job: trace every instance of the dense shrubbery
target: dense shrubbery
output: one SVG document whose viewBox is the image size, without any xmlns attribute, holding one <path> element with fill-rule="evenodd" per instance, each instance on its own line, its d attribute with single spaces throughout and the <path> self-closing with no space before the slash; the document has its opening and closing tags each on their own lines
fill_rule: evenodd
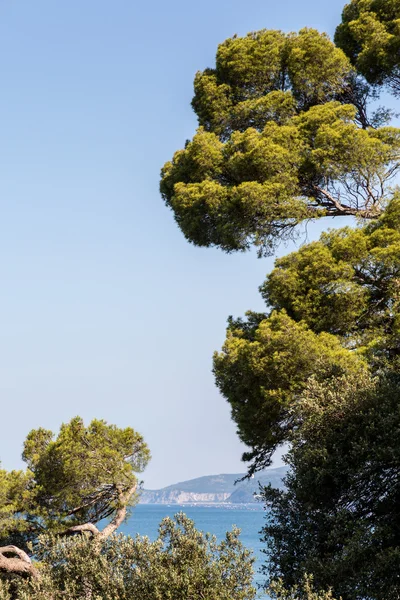
<svg viewBox="0 0 400 600">
<path fill-rule="evenodd" d="M 256 594 L 252 585 L 254 557 L 238 540 L 239 532 L 236 528 L 219 544 L 214 537 L 195 530 L 194 523 L 181 513 L 173 520 L 166 517 L 161 524 L 156 542 L 139 536 L 132 538 L 116 533 L 136 499 L 139 482 L 137 476 L 147 464 L 150 454 L 142 437 L 131 428 L 121 429 L 101 421 L 93 421 L 87 428 L 79 417 L 62 426 L 57 436 L 43 429 L 31 431 L 25 442 L 23 456 L 29 468 L 23 472 L 0 471 L 0 600 L 132 600 L 137 597 L 143 600 L 227 600 L 252 600 Z M 96 527 L 100 520 L 105 524 L 101 530 Z"/>
<path fill-rule="evenodd" d="M 256 592 L 252 585 L 253 569 L 253 559 L 250 551 L 246 550 L 238 539 L 239 531 L 235 530 L 226 534 L 225 540 L 219 543 L 212 537 L 196 530 L 193 522 L 181 513 L 173 519 L 167 518 L 161 523 L 158 539 L 154 542 L 139 536 L 132 538 L 121 534 L 111 536 L 99 544 L 87 535 L 69 538 L 52 535 L 42 536 L 37 543 L 36 553 L 38 577 L 25 580 L 19 577 L 2 584 L 0 591 L 1 600 L 16 598 L 23 600 L 77 600 L 85 599 L 98 600 L 132 600 L 138 598 L 144 600 L 254 600 Z"/>
<path fill-rule="evenodd" d="M 291 468 L 286 479 L 287 489 L 282 492 L 269 488 L 264 491 L 264 498 L 270 508 L 264 531 L 268 561 L 266 569 L 269 578 L 282 576 L 286 585 L 295 584 L 304 572 L 312 572 L 319 587 L 333 586 L 336 594 L 351 599 L 372 598 L 382 600 L 397 600 L 400 590 L 400 404 L 399 399 L 400 375 L 398 371 L 373 378 L 369 376 L 336 378 L 322 384 L 313 379 L 309 381 L 299 401 L 303 415 L 303 423 L 294 434 L 287 462 Z"/>
<path fill-rule="evenodd" d="M 305 575 L 300 583 L 289 588 L 285 587 L 281 579 L 278 579 L 272 583 L 268 590 L 270 597 L 274 600 L 335 600 L 331 590 L 323 591 L 317 591 L 314 586 L 312 576 Z"/>
</svg>

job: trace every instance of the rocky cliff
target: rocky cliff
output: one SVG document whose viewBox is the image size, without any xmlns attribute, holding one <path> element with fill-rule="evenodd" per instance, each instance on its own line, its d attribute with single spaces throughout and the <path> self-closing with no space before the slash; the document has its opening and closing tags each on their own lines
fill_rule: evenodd
<svg viewBox="0 0 400 600">
<path fill-rule="evenodd" d="M 155 491 L 143 490 L 140 500 L 140 503 L 145 504 L 190 504 L 197 503 L 201 504 L 220 503 L 225 502 L 229 497 L 231 493 L 200 493 L 177 490 L 164 491 L 164 490 Z"/>
<path fill-rule="evenodd" d="M 286 472 L 286 467 L 268 469 L 256 477 L 236 484 L 234 483 L 243 477 L 243 474 L 225 474 L 202 477 L 178 483 L 159 490 L 142 490 L 139 503 L 146 504 L 211 504 L 224 503 L 239 504 L 256 502 L 260 484 L 264 486 L 270 483 L 275 487 L 283 488 L 282 480 Z"/>
</svg>

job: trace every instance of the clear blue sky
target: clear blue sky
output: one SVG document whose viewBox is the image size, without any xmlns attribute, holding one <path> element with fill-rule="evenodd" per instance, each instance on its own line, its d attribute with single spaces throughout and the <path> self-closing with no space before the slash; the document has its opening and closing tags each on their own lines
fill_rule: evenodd
<svg viewBox="0 0 400 600">
<path fill-rule="evenodd" d="M 1 395 L 0 456 L 4 468 L 19 467 L 22 442 L 29 429 L 40 426 L 54 429 L 77 413 L 87 420 L 95 417 L 142 431 L 152 450 L 153 460 L 144 476 L 146 486 L 151 488 L 210 473 L 242 471 L 241 451 L 227 405 L 215 389 L 211 369 L 211 354 L 222 345 L 227 316 L 264 308 L 257 289 L 273 262 L 257 259 L 254 253 L 228 256 L 217 250 L 195 248 L 186 242 L 160 199 L 158 189 L 160 167 L 195 131 L 196 119 L 190 108 L 194 72 L 213 64 L 217 44 L 233 34 L 264 28 L 295 30 L 308 25 L 332 33 L 340 18 L 343 0 L 248 0 L 156 1 L 106 0 L 0 0 L 0 200 L 0 292 L 0 391 Z M 316 236 L 321 224 L 310 228 L 311 237 Z"/>
</svg>

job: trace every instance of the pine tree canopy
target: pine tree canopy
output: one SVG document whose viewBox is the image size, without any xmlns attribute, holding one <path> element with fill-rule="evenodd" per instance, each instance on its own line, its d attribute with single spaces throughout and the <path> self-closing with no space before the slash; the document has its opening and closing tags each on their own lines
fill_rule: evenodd
<svg viewBox="0 0 400 600">
<path fill-rule="evenodd" d="M 226 251 L 245 250 L 255 244 L 260 254 L 272 252 L 278 242 L 294 236 L 298 224 L 306 220 L 328 216 L 356 216 L 366 219 L 377 218 L 393 195 L 392 182 L 399 169 L 400 131 L 384 123 L 388 116 L 384 110 L 368 117 L 368 101 L 373 93 L 363 79 L 359 77 L 345 54 L 324 35 L 312 29 L 303 29 L 297 34 L 285 34 L 280 31 L 264 30 L 228 39 L 218 47 L 215 67 L 196 74 L 193 104 L 200 126 L 196 134 L 162 169 L 161 192 L 166 204 L 173 210 L 177 223 L 188 240 L 200 246 L 217 246 Z"/>
<path fill-rule="evenodd" d="M 357 69 L 366 79 L 371 84 L 388 86 L 396 96 L 400 95 L 400 0 L 353 0 L 343 9 L 342 22 L 338 27 L 335 36 L 335 42 L 346 54 Z"/>
</svg>

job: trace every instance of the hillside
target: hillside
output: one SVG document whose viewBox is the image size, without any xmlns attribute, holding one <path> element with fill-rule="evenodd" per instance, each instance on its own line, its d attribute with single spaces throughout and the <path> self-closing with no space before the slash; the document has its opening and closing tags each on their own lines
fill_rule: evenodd
<svg viewBox="0 0 400 600">
<path fill-rule="evenodd" d="M 253 494 L 258 493 L 259 483 L 267 486 L 270 482 L 274 487 L 283 488 L 282 480 L 287 470 L 286 466 L 267 470 L 255 477 L 235 485 L 235 481 L 242 478 L 245 474 L 225 474 L 206 476 L 182 482 L 157 490 L 142 490 L 139 503 L 146 504 L 194 504 L 235 503 L 239 504 L 257 502 Z"/>
</svg>

